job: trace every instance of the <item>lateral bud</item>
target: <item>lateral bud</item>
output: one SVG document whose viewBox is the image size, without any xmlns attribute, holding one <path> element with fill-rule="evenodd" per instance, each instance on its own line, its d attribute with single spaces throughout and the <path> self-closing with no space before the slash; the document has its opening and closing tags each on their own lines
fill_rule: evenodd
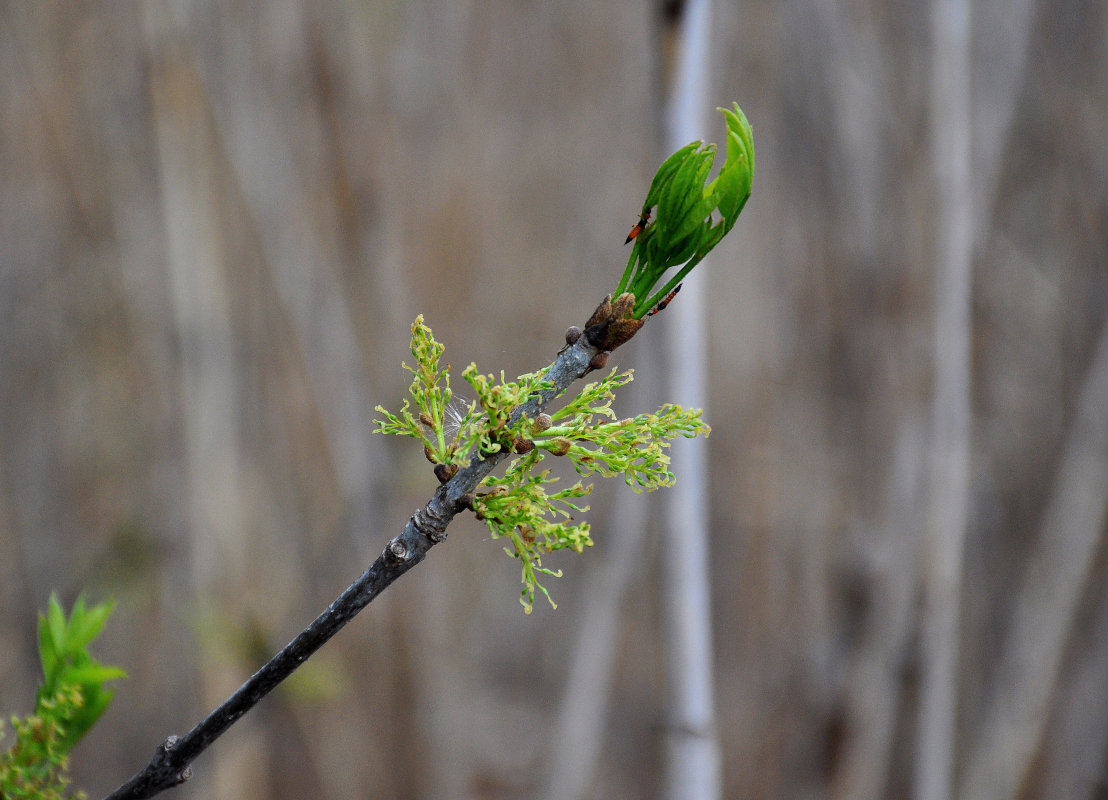
<svg viewBox="0 0 1108 800">
<path fill-rule="evenodd" d="M 406 560 L 409 554 L 407 545 L 398 537 L 389 542 L 387 548 L 387 552 L 390 557 L 396 561 L 400 562 Z"/>
<path fill-rule="evenodd" d="M 589 370 L 595 370 L 601 369 L 606 365 L 611 354 L 610 351 L 603 350 L 596 353 L 589 362 Z"/>
<path fill-rule="evenodd" d="M 454 477 L 458 470 L 458 466 L 453 464 L 449 465 L 440 463 L 435 465 L 434 469 L 434 473 L 437 479 L 443 484 L 444 484 Z"/>
</svg>

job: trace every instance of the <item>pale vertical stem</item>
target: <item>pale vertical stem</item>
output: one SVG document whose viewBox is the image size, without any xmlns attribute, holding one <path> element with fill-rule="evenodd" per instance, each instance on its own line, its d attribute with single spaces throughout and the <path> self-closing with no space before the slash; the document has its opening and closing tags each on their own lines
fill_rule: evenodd
<svg viewBox="0 0 1108 800">
<path fill-rule="evenodd" d="M 936 280 L 934 346 L 934 377 L 928 525 L 922 556 L 924 575 L 924 603 L 922 629 L 922 685 L 915 790 L 916 800 L 947 800 L 953 788 L 959 650 L 958 645 L 964 549 L 968 513 L 971 410 L 971 282 L 973 247 L 973 219 L 970 156 L 970 36 L 971 14 L 969 0 L 936 0 L 933 6 L 933 62 L 931 108 L 933 170 L 937 212 L 935 252 Z"/>
<path fill-rule="evenodd" d="M 672 454 L 675 473 L 681 476 L 666 498 L 662 553 L 663 613 L 669 719 L 666 729 L 664 796 L 673 800 L 710 800 L 721 795 L 721 758 L 715 715 L 709 564 L 707 447 L 703 438 L 675 441 Z M 703 129 L 708 107 L 708 76 L 711 8 L 709 0 L 691 0 L 686 6 L 673 91 L 668 116 L 667 153 L 703 136 Z M 706 406 L 706 308 L 703 280 L 691 275 L 680 298 L 667 311 L 671 335 L 666 336 L 669 386 L 666 394 L 688 408 Z"/>
<path fill-rule="evenodd" d="M 1006 0 L 1001 3 L 980 4 L 974 25 L 977 30 L 987 32 L 988 43 L 974 60 L 973 69 L 974 85 L 988 89 L 975 94 L 973 100 L 973 175 L 978 241 L 987 241 L 995 218 L 991 211 L 1000 196 L 997 191 L 1015 115 L 1015 111 L 1033 50 L 1031 36 L 1037 3 L 1030 0 Z"/>
</svg>

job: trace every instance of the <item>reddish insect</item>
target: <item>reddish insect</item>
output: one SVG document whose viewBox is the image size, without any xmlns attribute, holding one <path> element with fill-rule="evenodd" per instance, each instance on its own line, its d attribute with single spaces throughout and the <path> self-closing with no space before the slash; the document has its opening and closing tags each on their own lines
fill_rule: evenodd
<svg viewBox="0 0 1108 800">
<path fill-rule="evenodd" d="M 679 284 L 648 313 L 647 316 L 653 316 L 666 308 L 673 300 L 676 295 L 681 289 L 683 284 Z"/>
<path fill-rule="evenodd" d="M 642 213 L 638 221 L 631 230 L 626 239 L 625 244 L 629 243 L 639 235 L 647 225 L 651 216 L 651 208 L 645 208 Z"/>
</svg>

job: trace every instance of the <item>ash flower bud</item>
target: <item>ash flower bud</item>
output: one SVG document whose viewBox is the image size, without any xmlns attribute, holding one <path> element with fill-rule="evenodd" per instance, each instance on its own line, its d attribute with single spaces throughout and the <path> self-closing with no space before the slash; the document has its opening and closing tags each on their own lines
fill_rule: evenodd
<svg viewBox="0 0 1108 800">
<path fill-rule="evenodd" d="M 434 422 L 431 416 L 426 412 L 421 412 L 419 416 L 420 423 L 429 428 L 434 428 Z"/>
<path fill-rule="evenodd" d="M 596 353 L 589 362 L 589 366 L 590 370 L 595 370 L 603 368 L 606 364 L 611 354 L 610 351 L 603 350 Z"/>
<path fill-rule="evenodd" d="M 563 437 L 558 437 L 552 441 L 549 450 L 553 455 L 560 456 L 565 456 L 569 451 L 572 445 L 571 441 L 567 438 Z"/>
<path fill-rule="evenodd" d="M 535 432 L 542 432 L 548 430 L 552 425 L 552 419 L 550 415 L 546 413 L 541 413 L 533 419 L 532 428 Z"/>
<path fill-rule="evenodd" d="M 576 326 L 571 326 L 566 330 L 565 337 L 566 345 L 573 345 L 580 337 L 582 332 L 580 328 Z"/>
<path fill-rule="evenodd" d="M 444 484 L 454 477 L 458 470 L 458 465 L 448 465 L 439 463 L 434 466 L 434 474 L 439 481 Z"/>
</svg>

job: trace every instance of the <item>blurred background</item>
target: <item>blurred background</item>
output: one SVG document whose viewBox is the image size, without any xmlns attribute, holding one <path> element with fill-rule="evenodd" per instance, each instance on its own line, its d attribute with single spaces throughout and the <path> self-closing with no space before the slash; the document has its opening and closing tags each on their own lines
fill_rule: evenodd
<svg viewBox="0 0 1108 800">
<path fill-rule="evenodd" d="M 409 324 L 422 312 L 455 367 L 513 374 L 542 367 L 621 275 L 626 237 L 661 157 L 679 3 L 436 0 L 281 2 L 3 3 L 0 35 L 0 713 L 28 712 L 38 677 L 34 626 L 51 590 L 119 603 L 96 655 L 129 671 L 105 717 L 72 754 L 76 784 L 100 797 L 141 767 L 168 733 L 184 733 L 355 579 L 437 485 L 416 443 L 371 435 L 374 404 L 396 408 L 408 384 Z M 1098 0 L 973 1 L 961 61 L 944 50 L 933 3 L 719 0 L 711 11 L 710 105 L 740 102 L 754 127 L 757 161 L 753 196 L 739 224 L 694 276 L 706 291 L 712 629 L 725 798 L 1092 798 L 1108 797 L 1108 552 L 1104 546 L 1108 456 L 1108 5 Z M 458 517 L 441 545 L 199 759 L 177 798 L 637 798 L 657 796 L 666 708 L 658 566 L 674 556 L 656 538 L 666 491 L 628 503 L 621 481 L 599 482 L 592 499 L 593 549 L 549 560 L 566 575 L 547 584 L 559 606 L 520 610 L 518 566 L 473 518 Z M 612 359 L 638 378 L 621 413 L 656 407 L 667 368 L 658 343 L 681 335 L 668 310 Z M 575 755 L 558 734 L 571 688 L 596 683 L 596 741 Z M 605 612 L 613 620 L 604 674 L 570 673 L 585 623 Z M 944 104 L 942 66 L 967 89 Z M 705 138 L 723 138 L 717 115 Z"/>
</svg>

